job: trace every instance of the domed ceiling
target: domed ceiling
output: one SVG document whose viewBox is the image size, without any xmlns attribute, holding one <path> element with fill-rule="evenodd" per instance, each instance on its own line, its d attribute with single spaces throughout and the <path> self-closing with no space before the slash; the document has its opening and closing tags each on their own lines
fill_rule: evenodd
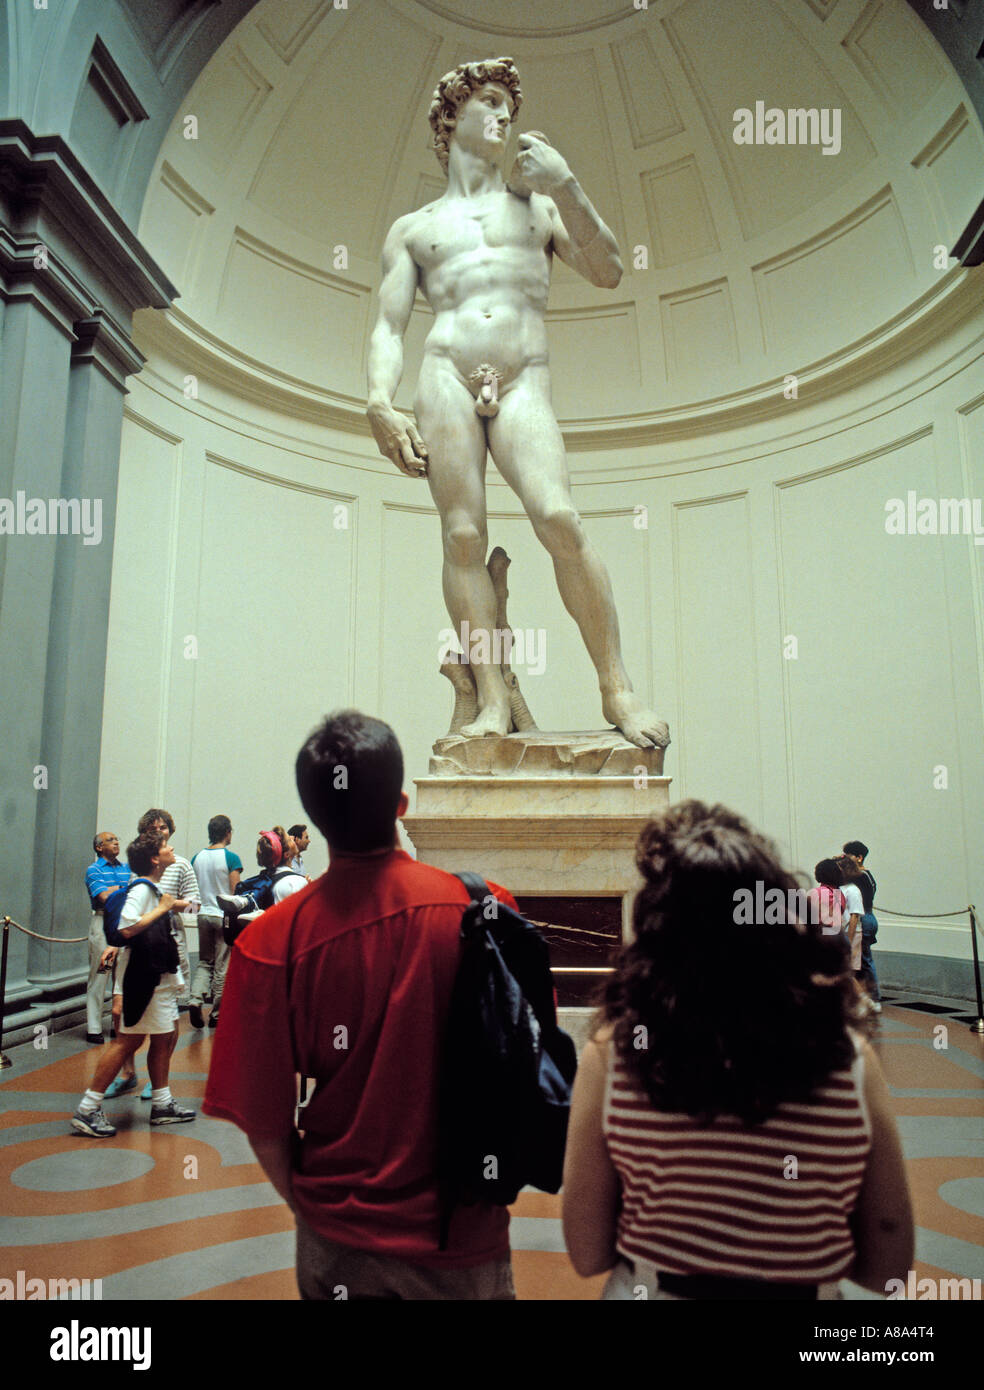
<svg viewBox="0 0 984 1390">
<path fill-rule="evenodd" d="M 556 260 L 549 316 L 555 403 L 570 438 L 606 425 L 628 431 L 717 403 L 780 394 L 785 375 L 819 373 L 884 347 L 959 281 L 937 249 L 951 247 L 979 199 L 984 133 L 943 53 L 903 0 L 655 0 L 640 9 L 610 0 L 360 0 L 261 0 L 202 72 L 164 144 L 141 219 L 141 236 L 182 292 L 163 332 L 182 337 L 188 357 L 253 392 L 364 431 L 365 361 L 384 233 L 397 217 L 442 195 L 446 183 L 429 145 L 427 111 L 438 77 L 461 61 L 510 53 L 520 69 L 524 99 L 513 133 L 541 129 L 561 152 L 620 242 L 626 274 L 615 291 L 594 289 Z M 406 369 L 398 403 L 408 407 L 431 312 L 419 297 L 408 332 Z M 793 143 L 789 110 L 816 109 L 821 143 Z M 759 104 L 759 143 L 736 143 L 736 113 Z"/>
</svg>

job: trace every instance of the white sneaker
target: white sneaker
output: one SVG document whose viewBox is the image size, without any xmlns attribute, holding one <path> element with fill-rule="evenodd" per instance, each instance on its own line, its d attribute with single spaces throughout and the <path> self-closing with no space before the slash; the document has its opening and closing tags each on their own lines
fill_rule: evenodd
<svg viewBox="0 0 984 1390">
<path fill-rule="evenodd" d="M 216 901 L 220 909 L 227 915 L 237 915 L 252 908 L 252 900 L 243 895 L 228 895 L 216 894 Z"/>
<path fill-rule="evenodd" d="M 155 1126 L 169 1124 L 190 1122 L 195 1120 L 197 1112 L 192 1109 L 181 1106 L 173 1099 L 165 1105 L 154 1105 L 151 1110 L 150 1124 Z"/>
<path fill-rule="evenodd" d="M 113 1137 L 117 1132 L 116 1128 L 110 1123 L 101 1108 L 87 1112 L 78 1111 L 72 1116 L 71 1125 L 75 1131 L 91 1137 Z"/>
</svg>

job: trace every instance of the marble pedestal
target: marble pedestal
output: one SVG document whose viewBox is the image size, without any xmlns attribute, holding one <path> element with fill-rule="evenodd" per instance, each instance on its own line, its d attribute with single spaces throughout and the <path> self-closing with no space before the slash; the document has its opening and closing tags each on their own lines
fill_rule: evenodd
<svg viewBox="0 0 984 1390">
<path fill-rule="evenodd" d="M 668 804 L 670 778 L 663 776 L 663 749 L 640 749 L 626 742 L 617 731 L 549 733 L 538 731 L 477 739 L 451 735 L 436 741 L 428 775 L 416 780 L 416 813 L 404 817 L 403 825 L 421 860 L 450 871 L 470 869 L 508 888 L 516 898 L 549 898 L 555 921 L 557 899 L 570 899 L 572 911 L 591 911 L 583 899 L 607 899 L 620 917 L 622 939 L 627 935 L 632 900 L 640 882 L 634 862 L 634 847 L 642 826 Z M 584 960 L 598 960 L 597 950 L 585 949 Z M 602 967 L 585 964 L 585 973 Z M 526 901 L 527 916 L 537 916 Z"/>
</svg>

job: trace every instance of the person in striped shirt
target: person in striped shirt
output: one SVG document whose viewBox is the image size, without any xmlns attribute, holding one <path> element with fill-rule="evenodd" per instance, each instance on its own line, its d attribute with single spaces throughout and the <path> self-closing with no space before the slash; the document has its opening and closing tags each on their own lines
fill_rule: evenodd
<svg viewBox="0 0 984 1390">
<path fill-rule="evenodd" d="M 169 866 L 161 880 L 162 891 L 172 894 L 176 898 L 188 900 L 193 904 L 192 911 L 196 915 L 201 905 L 201 895 L 195 873 L 190 862 L 184 858 L 175 854 L 173 863 Z M 175 822 L 167 810 L 151 807 L 138 821 L 138 836 L 150 833 L 162 834 L 168 841 L 175 834 Z M 175 916 L 172 929 L 178 947 L 180 967 L 184 980 L 184 992 L 178 1003 L 182 1007 L 188 1004 L 191 975 L 185 929 L 179 918 Z"/>
<path fill-rule="evenodd" d="M 863 1037 L 864 1013 L 854 986 L 845 938 L 796 919 L 750 923 L 735 906 L 758 888 L 758 901 L 799 901 L 797 879 L 783 868 L 775 846 L 725 807 L 683 801 L 644 828 L 635 857 L 645 882 L 634 903 L 634 940 L 624 949 L 608 987 L 596 1032 L 584 1051 L 574 1089 L 563 1186 L 563 1228 L 572 1263 L 582 1277 L 612 1270 L 603 1298 L 809 1299 L 836 1295 L 836 1281 L 845 1277 L 884 1294 L 888 1280 L 906 1276 L 913 1256 L 913 1218 L 902 1153 L 879 1062 Z"/>
</svg>

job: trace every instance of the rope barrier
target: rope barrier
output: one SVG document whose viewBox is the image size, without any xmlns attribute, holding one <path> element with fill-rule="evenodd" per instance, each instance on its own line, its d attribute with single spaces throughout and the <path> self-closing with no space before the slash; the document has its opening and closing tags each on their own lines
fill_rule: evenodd
<svg viewBox="0 0 984 1390">
<path fill-rule="evenodd" d="M 905 917 L 914 919 L 937 918 L 966 915 L 971 910 L 970 906 L 951 912 L 939 913 L 906 913 L 883 907 L 879 905 L 877 913 L 873 911 L 873 915 L 884 913 L 892 916 Z"/>
<path fill-rule="evenodd" d="M 981 928 L 977 919 L 975 906 L 972 904 L 958 911 L 941 913 L 904 913 L 883 907 L 879 908 L 882 914 L 915 920 L 926 919 L 939 919 L 969 914 L 978 1012 L 976 1021 L 971 1027 L 972 1032 L 984 1035 L 984 1000 L 982 996 L 979 956 L 977 946 L 977 935 Z M 35 939 L 54 943 L 77 944 L 88 941 L 88 936 L 73 938 L 52 937 L 36 933 L 4 915 L 2 919 L 2 957 L 0 961 L 0 1070 L 13 1065 L 2 1049 L 3 1017 L 5 1006 L 5 995 L 9 928 L 13 926 L 26 935 Z M 611 967 L 552 967 L 552 973 L 611 973 Z"/>
<path fill-rule="evenodd" d="M 16 922 L 8 916 L 4 916 L 3 921 L 4 926 L 11 926 L 15 927 L 23 933 L 35 939 L 52 942 L 72 943 L 75 944 L 88 941 L 88 936 L 77 938 L 65 938 L 45 936 L 37 933 L 26 928 Z"/>
<path fill-rule="evenodd" d="M 23 926 L 4 914 L 0 921 L 2 928 L 2 951 L 0 951 L 0 1070 L 12 1067 L 11 1059 L 2 1050 L 3 1026 L 6 1007 L 6 983 L 8 958 L 9 928 L 13 926 L 26 935 L 35 939 L 54 943 L 77 944 L 88 941 L 88 936 L 76 938 L 65 938 L 42 935 Z"/>
</svg>

